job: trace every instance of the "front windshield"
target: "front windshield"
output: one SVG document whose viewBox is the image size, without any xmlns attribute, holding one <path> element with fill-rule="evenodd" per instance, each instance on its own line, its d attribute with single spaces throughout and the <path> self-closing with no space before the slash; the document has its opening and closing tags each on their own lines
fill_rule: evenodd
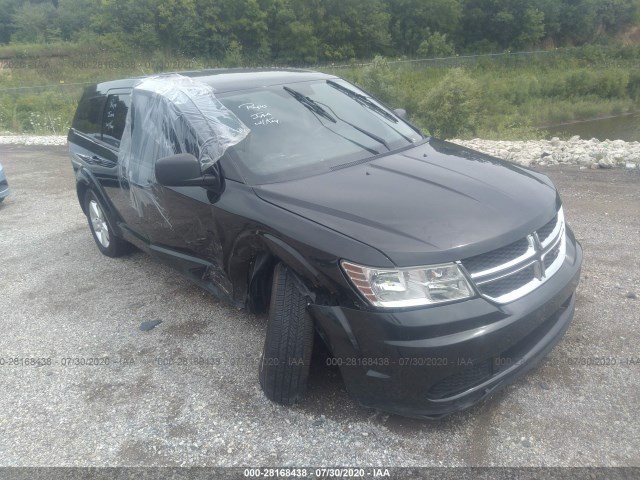
<svg viewBox="0 0 640 480">
<path fill-rule="evenodd" d="M 252 131 L 243 141 L 229 149 L 229 153 L 239 164 L 248 181 L 256 184 L 277 182 L 322 172 L 346 163 L 364 159 L 412 145 L 423 138 L 419 133 L 379 103 L 345 81 L 336 79 L 294 83 L 269 87 L 258 90 L 243 91 L 219 96 L 219 100 L 241 120 Z"/>
</svg>

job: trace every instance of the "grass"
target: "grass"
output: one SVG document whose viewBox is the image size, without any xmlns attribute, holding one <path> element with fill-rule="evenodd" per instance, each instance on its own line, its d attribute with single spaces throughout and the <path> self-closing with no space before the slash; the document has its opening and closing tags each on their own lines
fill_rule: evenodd
<svg viewBox="0 0 640 480">
<path fill-rule="evenodd" d="M 98 50 L 90 50 L 72 45 L 59 44 L 48 48 L 42 45 L 15 47 L 0 47 L 0 132 L 40 134 L 66 134 L 72 119 L 79 99 L 85 86 L 94 83 L 132 76 L 140 76 L 169 70 L 176 71 L 210 67 L 206 62 L 180 57 L 169 57 L 159 54 L 146 57 L 118 56 Z"/>
<path fill-rule="evenodd" d="M 503 62 L 485 58 L 472 64 L 458 66 L 454 68 L 435 68 L 431 66 L 410 67 L 379 62 L 369 66 L 334 71 L 375 94 L 391 106 L 406 108 L 414 122 L 434 135 L 449 137 L 472 137 L 512 139 L 529 139 L 543 137 L 546 133 L 537 127 L 633 112 L 639 108 L 640 92 L 640 63 L 636 60 L 601 58 L 594 60 L 577 57 L 573 54 L 562 59 L 554 56 L 507 64 Z"/>
<path fill-rule="evenodd" d="M 539 138 L 545 134 L 538 127 L 625 113 L 638 110 L 640 98 L 640 48 L 588 47 L 543 54 L 461 58 L 420 62 L 393 62 L 377 57 L 370 65 L 345 68 L 319 67 L 324 71 L 335 73 L 352 81 L 379 97 L 393 107 L 406 108 L 413 122 L 432 134 L 442 136 L 524 139 Z M 0 47 L 0 131 L 39 134 L 64 134 L 68 128 L 84 84 L 163 71 L 173 71 L 222 66 L 216 61 L 169 56 L 158 53 L 150 56 L 116 55 L 106 51 L 77 44 L 56 44 L 52 45 L 13 45 Z"/>
</svg>

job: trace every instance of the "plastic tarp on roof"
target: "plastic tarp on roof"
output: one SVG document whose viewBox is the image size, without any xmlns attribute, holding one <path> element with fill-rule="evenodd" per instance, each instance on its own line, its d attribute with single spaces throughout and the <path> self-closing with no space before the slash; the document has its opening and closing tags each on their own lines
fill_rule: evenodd
<svg viewBox="0 0 640 480">
<path fill-rule="evenodd" d="M 155 164 L 158 159 L 180 153 L 191 153 L 198 159 L 202 172 L 212 167 L 224 154 L 228 148 L 239 143 L 249 134 L 250 130 L 216 98 L 213 87 L 189 77 L 175 74 L 150 77 L 142 80 L 134 86 L 118 155 L 120 181 L 127 184 L 133 207 L 142 218 L 144 214 L 144 207 L 151 204 L 158 209 L 166 222 L 171 225 L 153 191 L 158 188 L 155 176 Z"/>
</svg>

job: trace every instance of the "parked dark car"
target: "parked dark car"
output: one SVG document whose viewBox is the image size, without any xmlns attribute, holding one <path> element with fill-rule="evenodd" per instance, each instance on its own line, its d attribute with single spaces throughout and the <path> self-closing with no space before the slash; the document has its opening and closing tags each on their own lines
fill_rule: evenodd
<svg viewBox="0 0 640 480">
<path fill-rule="evenodd" d="M 0 164 L 0 203 L 4 201 L 4 200 L 10 193 L 10 189 L 4 171 L 2 164 Z"/>
<path fill-rule="evenodd" d="M 531 368 L 559 341 L 572 320 L 583 251 L 565 221 L 560 198 L 551 181 L 542 174 L 421 134 L 419 130 L 374 98 L 338 77 L 310 71 L 288 70 L 259 71 L 212 70 L 106 82 L 86 89 L 67 138 L 80 202 L 100 252 L 116 258 L 132 244 L 167 263 L 210 292 L 252 312 L 269 311 L 266 336 L 258 378 L 267 398 L 286 405 L 301 400 L 305 390 L 314 338 L 321 338 L 332 354 L 330 362 L 339 366 L 349 393 L 362 405 L 410 416 L 436 418 L 470 406 Z"/>
</svg>

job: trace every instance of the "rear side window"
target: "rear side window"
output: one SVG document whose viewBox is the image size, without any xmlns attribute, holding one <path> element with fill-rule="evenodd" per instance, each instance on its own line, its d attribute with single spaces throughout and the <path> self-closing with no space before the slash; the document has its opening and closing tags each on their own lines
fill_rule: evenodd
<svg viewBox="0 0 640 480">
<path fill-rule="evenodd" d="M 101 140 L 102 117 L 105 101 L 105 97 L 96 92 L 94 87 L 91 89 L 87 89 L 84 94 L 79 104 L 73 123 L 73 128 L 89 136 Z"/>
<path fill-rule="evenodd" d="M 119 147 L 124 129 L 128 109 L 130 105 L 130 94 L 110 94 L 107 98 L 102 121 L 102 140 L 115 148 Z"/>
</svg>

